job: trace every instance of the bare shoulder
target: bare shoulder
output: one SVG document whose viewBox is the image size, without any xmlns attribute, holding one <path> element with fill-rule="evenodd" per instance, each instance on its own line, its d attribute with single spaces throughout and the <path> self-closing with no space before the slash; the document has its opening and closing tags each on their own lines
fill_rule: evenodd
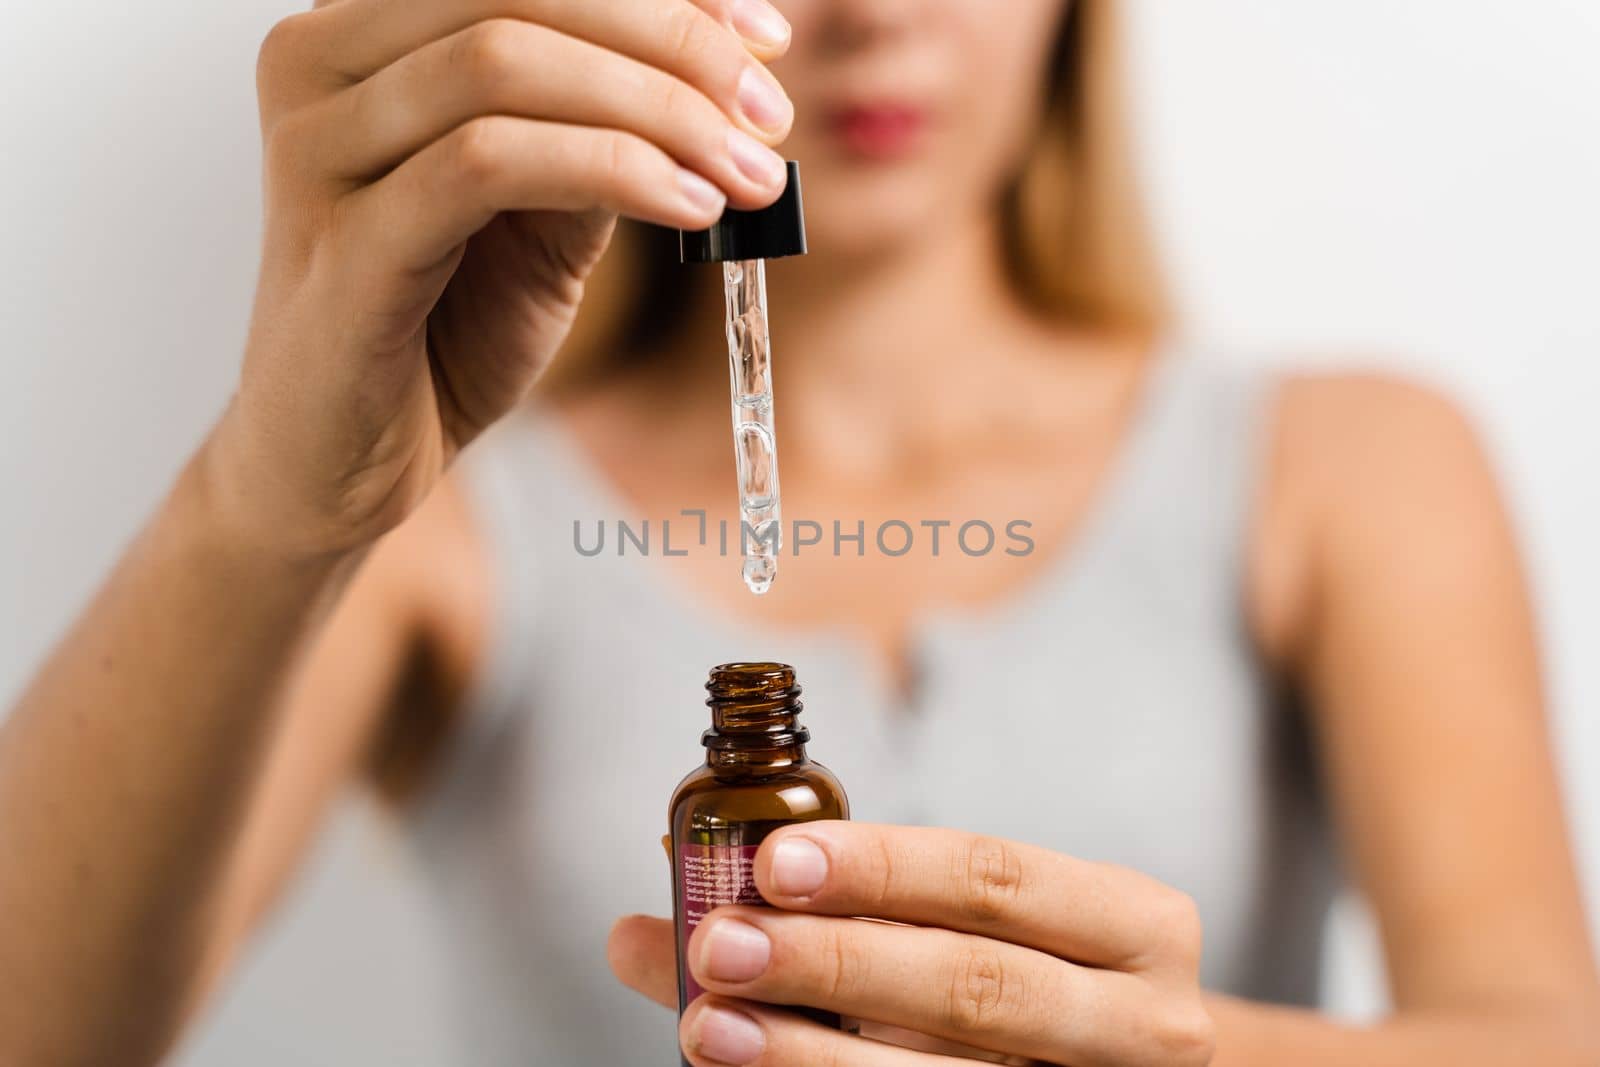
<svg viewBox="0 0 1600 1067">
<path fill-rule="evenodd" d="M 1269 653 L 1289 658 L 1307 630 L 1313 603 L 1391 569 L 1462 565 L 1468 557 L 1503 554 L 1509 531 L 1491 463 L 1473 418 L 1442 389 L 1396 375 L 1372 373 L 1289 374 L 1281 382 L 1275 398 L 1270 471 L 1258 514 L 1250 596 L 1255 627 Z"/>
<path fill-rule="evenodd" d="M 1278 395 L 1278 459 L 1290 473 L 1369 492 L 1381 492 L 1385 487 L 1415 489 L 1417 478 L 1474 479 L 1484 474 L 1484 455 L 1471 419 L 1457 402 L 1436 387 L 1390 374 L 1302 374 L 1286 378 Z"/>
<path fill-rule="evenodd" d="M 480 668 L 488 638 L 492 579 L 468 493 L 456 474 L 440 485 L 417 512 L 389 534 L 374 550 L 352 596 L 366 596 L 370 609 L 406 631 L 395 693 L 376 736 L 370 770 L 381 791 L 395 802 L 409 801 L 422 786 L 444 737 L 457 726 L 465 695 Z"/>
<path fill-rule="evenodd" d="M 408 609 L 408 616 L 425 624 L 460 618 L 477 612 L 488 590 L 487 565 L 469 496 L 458 475 L 452 475 L 439 485 L 418 510 L 375 547 L 366 568 L 376 581 Z"/>
</svg>

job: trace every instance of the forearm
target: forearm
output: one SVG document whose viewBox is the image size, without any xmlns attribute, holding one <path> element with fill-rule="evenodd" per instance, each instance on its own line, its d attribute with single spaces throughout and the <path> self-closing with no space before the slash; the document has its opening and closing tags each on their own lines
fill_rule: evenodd
<svg viewBox="0 0 1600 1067">
<path fill-rule="evenodd" d="M 97 1063 L 94 1049 L 115 1049 L 118 1062 L 147 1063 L 169 1040 L 217 915 L 223 871 L 274 723 L 273 711 L 293 664 L 357 563 L 352 557 L 288 561 L 234 538 L 214 505 L 202 452 L 0 727 L 0 986 L 0 1062 Z"/>
<path fill-rule="evenodd" d="M 1600 1059 L 1595 1012 L 1577 1007 L 1464 1009 L 1447 1013 L 1403 1012 L 1369 1026 L 1345 1025 L 1315 1013 L 1214 996 L 1206 1003 L 1217 1028 L 1217 1052 L 1212 1067 L 1386 1067 L 1520 1067 L 1526 1063 L 1547 1067 L 1593 1067 Z"/>
</svg>

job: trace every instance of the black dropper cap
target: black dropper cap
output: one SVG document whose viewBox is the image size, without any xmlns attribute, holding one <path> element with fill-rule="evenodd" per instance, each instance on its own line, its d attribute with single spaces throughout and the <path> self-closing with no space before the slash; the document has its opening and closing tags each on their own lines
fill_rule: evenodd
<svg viewBox="0 0 1600 1067">
<path fill-rule="evenodd" d="M 779 199 L 767 208 L 751 211 L 727 209 L 717 223 L 708 229 L 699 231 L 680 231 L 680 256 L 683 263 L 703 263 L 777 258 L 805 254 L 807 250 L 798 162 L 788 161 L 787 166 L 787 185 Z"/>
</svg>

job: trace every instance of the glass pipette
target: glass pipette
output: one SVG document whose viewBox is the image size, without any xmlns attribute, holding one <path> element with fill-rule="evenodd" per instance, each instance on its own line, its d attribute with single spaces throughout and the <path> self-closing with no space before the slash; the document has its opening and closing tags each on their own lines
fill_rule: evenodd
<svg viewBox="0 0 1600 1067">
<path fill-rule="evenodd" d="M 781 502 L 773 411 L 770 339 L 766 314 L 765 261 L 757 259 L 723 263 L 724 272 L 733 424 L 741 524 L 740 539 L 745 584 L 756 595 L 766 594 L 775 578 L 782 545 Z"/>
<path fill-rule="evenodd" d="M 723 268 L 733 428 L 740 518 L 739 545 L 743 559 L 742 573 L 746 586 L 757 596 L 769 591 L 776 577 L 783 542 L 780 488 L 773 412 L 772 357 L 768 319 L 765 260 L 806 252 L 798 165 L 790 161 L 786 191 L 770 208 L 748 212 L 729 210 L 711 230 L 681 234 L 681 251 L 684 262 L 720 262 Z"/>
</svg>

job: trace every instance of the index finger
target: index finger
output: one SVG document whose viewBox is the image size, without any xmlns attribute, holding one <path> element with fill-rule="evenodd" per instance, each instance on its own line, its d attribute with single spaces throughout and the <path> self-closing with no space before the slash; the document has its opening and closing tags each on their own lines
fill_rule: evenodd
<svg viewBox="0 0 1600 1067">
<path fill-rule="evenodd" d="M 1146 970 L 1162 962 L 1198 966 L 1199 924 L 1189 897 L 1131 869 L 1076 858 L 1031 845 L 954 830 L 844 822 L 809 822 L 779 829 L 763 843 L 754 863 L 757 885 L 766 902 L 788 910 L 872 918 L 965 931 L 1043 951 L 1073 962 L 1128 971 Z"/>
<path fill-rule="evenodd" d="M 358 82 L 428 43 L 492 18 L 513 18 L 534 22 L 611 49 L 676 75 L 718 99 L 721 86 L 704 84 L 707 77 L 718 80 L 748 68 L 751 58 L 768 62 L 788 50 L 790 29 L 786 19 L 766 0 L 526 0 L 458 0 L 449 4 L 430 0 L 340 0 L 316 12 L 327 65 Z M 759 62 L 754 76 L 772 79 Z M 691 68 L 709 65 L 708 72 Z"/>
</svg>

